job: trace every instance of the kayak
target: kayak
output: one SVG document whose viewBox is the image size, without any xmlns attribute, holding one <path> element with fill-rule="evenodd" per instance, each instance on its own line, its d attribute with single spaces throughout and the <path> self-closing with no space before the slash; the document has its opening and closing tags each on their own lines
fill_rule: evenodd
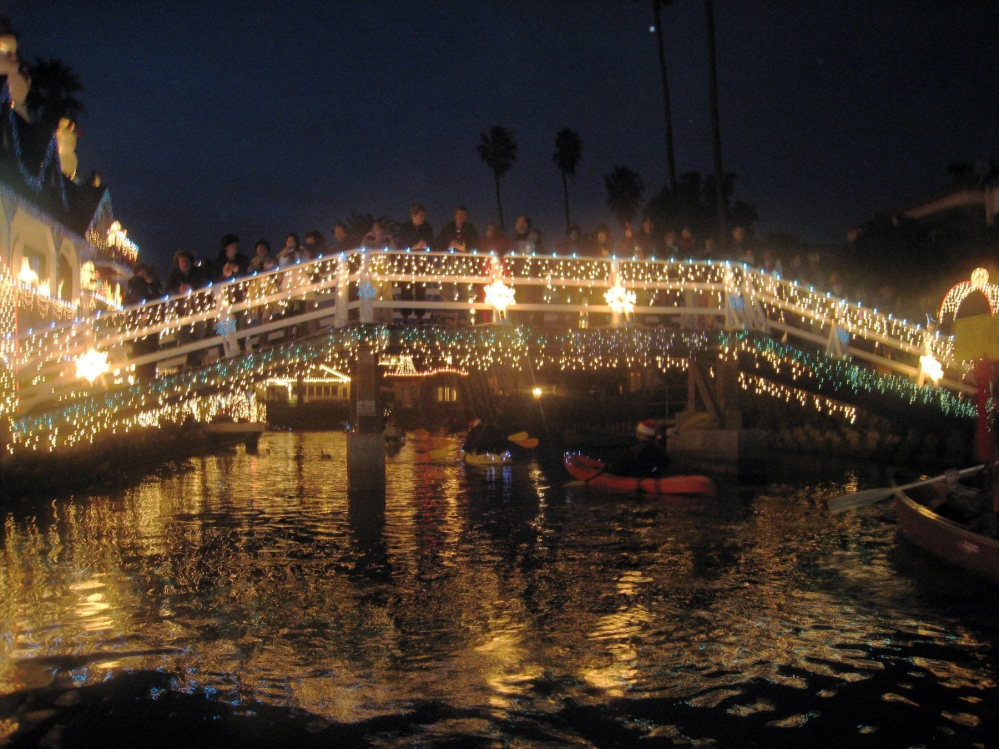
<svg viewBox="0 0 999 749">
<path fill-rule="evenodd" d="M 462 453 L 463 462 L 467 465 L 480 466 L 503 465 L 512 463 L 512 457 L 509 451 L 505 451 L 502 453 L 496 453 L 490 452 L 480 453 L 468 452 Z"/>
<path fill-rule="evenodd" d="M 652 477 L 642 478 L 616 475 L 605 472 L 606 462 L 575 453 L 565 453 L 564 463 L 567 470 L 575 479 L 583 481 L 590 485 L 614 491 L 627 492 L 640 492 L 655 494 L 713 496 L 715 492 L 714 482 L 708 477 L 701 475 L 675 475 L 656 478 Z"/>
<path fill-rule="evenodd" d="M 910 493 L 900 492 L 895 495 L 894 507 L 902 534 L 910 541 L 929 553 L 952 564 L 977 573 L 999 584 L 999 541 L 940 515 L 916 500 L 917 491 L 912 489 Z"/>
</svg>

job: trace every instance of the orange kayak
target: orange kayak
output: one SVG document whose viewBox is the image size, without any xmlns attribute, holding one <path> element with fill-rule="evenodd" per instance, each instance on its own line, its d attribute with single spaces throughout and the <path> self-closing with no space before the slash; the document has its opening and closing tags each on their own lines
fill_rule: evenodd
<svg viewBox="0 0 999 749">
<path fill-rule="evenodd" d="M 590 485 L 622 492 L 640 492 L 655 494 L 713 496 L 715 492 L 714 482 L 708 477 L 701 475 L 679 475 L 642 478 L 616 475 L 604 472 L 606 465 L 603 461 L 574 453 L 565 453 L 564 463 L 567 470 L 575 479 L 583 481 Z"/>
</svg>

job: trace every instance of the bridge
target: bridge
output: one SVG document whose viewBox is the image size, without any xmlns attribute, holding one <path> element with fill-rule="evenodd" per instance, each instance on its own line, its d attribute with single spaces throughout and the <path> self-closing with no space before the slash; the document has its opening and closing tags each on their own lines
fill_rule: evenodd
<svg viewBox="0 0 999 749">
<path fill-rule="evenodd" d="M 253 422 L 265 418 L 253 394 L 254 383 L 274 377 L 289 377 L 315 365 L 345 373 L 361 351 L 404 351 L 425 369 L 450 368 L 472 371 L 503 365 L 531 371 L 685 367 L 698 352 L 723 357 L 746 353 L 775 370 L 806 372 L 841 382 L 874 377 L 902 389 L 911 401 L 932 402 L 951 414 L 972 415 L 971 387 L 963 381 L 968 366 L 955 358 L 953 339 L 935 330 L 736 262 L 665 259 L 599 258 L 550 255 L 447 253 L 359 249 L 98 315 L 4 339 L 0 345 L 0 422 L 7 419 L 6 452 L 52 450 L 86 443 L 99 435 L 192 418 L 202 422 L 224 417 Z M 741 373 L 742 387 L 764 393 L 772 385 L 751 371 Z M 425 284 L 428 299 L 413 301 L 396 298 L 399 288 Z M 402 325 L 401 310 L 424 310 L 430 325 Z M 806 363 L 800 351 L 817 352 Z"/>
</svg>

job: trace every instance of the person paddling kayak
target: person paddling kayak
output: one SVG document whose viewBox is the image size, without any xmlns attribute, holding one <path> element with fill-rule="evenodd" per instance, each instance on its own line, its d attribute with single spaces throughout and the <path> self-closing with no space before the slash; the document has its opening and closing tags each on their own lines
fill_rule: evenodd
<svg viewBox="0 0 999 749">
<path fill-rule="evenodd" d="M 498 427 L 484 422 L 478 418 L 469 421 L 469 430 L 461 449 L 464 453 L 504 453 L 507 449 L 507 438 Z"/>
<path fill-rule="evenodd" d="M 662 442 L 663 435 L 658 422 L 647 418 L 636 425 L 637 443 L 629 449 L 628 453 L 617 462 L 607 466 L 606 472 L 614 475 L 636 477 L 659 477 L 667 475 L 668 468 L 670 461 L 668 453 Z"/>
</svg>

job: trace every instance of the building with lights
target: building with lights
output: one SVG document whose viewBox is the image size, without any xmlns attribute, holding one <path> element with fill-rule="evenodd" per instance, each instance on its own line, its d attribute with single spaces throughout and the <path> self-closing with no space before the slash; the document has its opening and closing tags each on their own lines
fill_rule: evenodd
<svg viewBox="0 0 999 749">
<path fill-rule="evenodd" d="M 87 181 L 77 179 L 76 135 L 75 123 L 63 117 L 55 128 L 43 121 L 31 122 L 25 104 L 31 81 L 17 54 L 17 38 L 4 19 L 0 19 L 0 285 L 7 287 L 0 292 L 2 336 L 102 310 L 121 308 L 122 288 L 137 257 L 138 249 L 115 219 L 109 191 L 96 173 Z"/>
</svg>

